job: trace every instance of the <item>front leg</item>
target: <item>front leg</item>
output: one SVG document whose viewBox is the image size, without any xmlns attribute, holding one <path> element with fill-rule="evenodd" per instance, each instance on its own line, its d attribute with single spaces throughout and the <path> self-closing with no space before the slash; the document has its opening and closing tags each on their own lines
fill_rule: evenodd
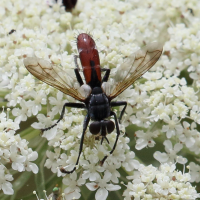
<svg viewBox="0 0 200 200">
<path fill-rule="evenodd" d="M 74 70 L 77 80 L 79 83 L 81 87 L 84 83 L 81 76 L 79 72 L 80 70 L 78 63 L 78 61 L 77 61 L 79 57 L 78 55 L 74 55 L 74 60 L 76 68 Z"/>
<path fill-rule="evenodd" d="M 76 68 L 74 70 L 76 77 L 76 78 L 79 83 L 81 87 L 84 83 L 81 76 L 79 72 L 79 70 L 80 69 Z"/>
<path fill-rule="evenodd" d="M 110 103 L 111 107 L 124 106 L 120 114 L 119 121 L 120 124 L 121 122 L 121 120 L 127 106 L 127 102 L 125 101 L 118 101 L 116 102 L 112 102 Z"/>
<path fill-rule="evenodd" d="M 59 121 L 63 119 L 65 111 L 65 107 L 80 108 L 86 108 L 85 105 L 86 104 L 78 103 L 65 103 L 63 106 L 63 107 L 60 117 L 57 122 L 53 125 L 47 128 L 41 129 L 42 132 L 46 131 L 51 129 L 57 125 Z"/>
<path fill-rule="evenodd" d="M 102 68 L 101 67 L 101 71 L 106 71 L 106 72 L 102 80 L 102 84 L 104 82 L 107 82 L 110 74 L 110 69 Z"/>
<path fill-rule="evenodd" d="M 78 60 L 79 56 L 78 55 L 74 55 L 74 62 L 77 69 L 78 67 L 79 72 L 80 70 L 80 68 L 78 64 Z"/>
</svg>

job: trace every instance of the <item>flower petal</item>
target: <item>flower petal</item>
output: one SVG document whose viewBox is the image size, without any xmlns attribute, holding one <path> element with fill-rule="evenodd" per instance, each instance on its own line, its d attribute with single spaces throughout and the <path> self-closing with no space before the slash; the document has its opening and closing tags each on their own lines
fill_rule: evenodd
<svg viewBox="0 0 200 200">
<path fill-rule="evenodd" d="M 98 188 L 98 187 L 97 183 L 93 182 L 91 183 L 87 183 L 86 186 L 89 190 L 94 191 Z"/>
<path fill-rule="evenodd" d="M 106 199 L 108 195 L 108 191 L 104 188 L 99 188 L 96 193 L 95 195 L 95 199 L 98 200 L 106 200 Z"/>
<path fill-rule="evenodd" d="M 5 194 L 10 195 L 14 194 L 14 190 L 12 188 L 12 184 L 8 182 L 6 182 L 2 184 L 2 189 L 4 193 Z"/>
<path fill-rule="evenodd" d="M 115 191 L 120 189 L 122 188 L 118 185 L 111 184 L 107 184 L 106 189 L 110 191 Z"/>
</svg>

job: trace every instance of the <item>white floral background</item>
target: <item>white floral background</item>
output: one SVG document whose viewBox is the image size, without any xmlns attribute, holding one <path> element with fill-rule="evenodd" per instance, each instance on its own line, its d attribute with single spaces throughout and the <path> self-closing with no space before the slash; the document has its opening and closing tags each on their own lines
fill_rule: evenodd
<svg viewBox="0 0 200 200">
<path fill-rule="evenodd" d="M 199 199 L 200 163 L 199 157 L 200 151 L 200 92 L 200 1 L 196 0 L 93 0 L 79 0 L 74 10 L 67 12 L 60 6 L 60 2 L 35 0 L 0 0 L 0 103 L 1 107 L 0 120 L 0 179 L 1 199 L 15 199 L 19 198 L 28 199 L 44 198 L 43 189 L 48 190 L 59 182 L 62 191 L 63 199 L 94 199 L 98 200 L 109 199 L 141 200 L 154 199 L 158 200 L 185 199 Z M 28 56 L 36 56 L 49 61 L 66 69 L 75 67 L 73 55 L 77 54 L 75 39 L 82 32 L 90 32 L 95 40 L 100 56 L 101 66 L 111 69 L 111 80 L 115 75 L 115 68 L 119 69 L 125 58 L 143 46 L 154 41 L 160 42 L 164 47 L 163 53 L 156 65 L 132 86 L 115 99 L 127 101 L 128 105 L 120 127 L 121 133 L 116 149 L 108 158 L 103 166 L 99 166 L 99 161 L 109 152 L 115 141 L 116 131 L 108 135 L 109 145 L 105 142 L 101 145 L 99 141 L 94 139 L 88 129 L 85 137 L 84 146 L 79 165 L 74 173 L 70 175 L 61 174 L 59 167 L 63 167 L 67 170 L 72 170 L 77 158 L 85 111 L 78 109 L 68 109 L 63 119 L 57 126 L 41 135 L 39 129 L 50 126 L 56 122 L 65 102 L 74 102 L 74 99 L 35 79 L 25 68 L 23 62 L 24 58 Z M 33 195 L 20 196 L 21 191 L 26 191 L 29 184 L 35 180 L 36 185 L 32 187 L 32 191 L 36 190 L 39 197 Z M 50 169 L 49 177 L 42 175 L 46 168 Z M 37 174 L 35 179 L 29 180 L 32 173 Z M 151 152 L 151 161 L 147 152 Z"/>
</svg>

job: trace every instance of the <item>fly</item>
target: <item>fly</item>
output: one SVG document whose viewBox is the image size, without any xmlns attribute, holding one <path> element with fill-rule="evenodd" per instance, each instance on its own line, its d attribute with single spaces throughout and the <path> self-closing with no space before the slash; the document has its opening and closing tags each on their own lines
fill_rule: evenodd
<svg viewBox="0 0 200 200">
<path fill-rule="evenodd" d="M 15 32 L 17 31 L 13 29 L 11 29 L 11 30 L 8 34 L 10 35 Z"/>
<path fill-rule="evenodd" d="M 80 156 L 83 148 L 84 136 L 88 125 L 91 133 L 96 136 L 101 138 L 101 145 L 105 139 L 109 143 L 106 135 L 112 132 L 116 128 L 117 135 L 112 149 L 110 155 L 114 152 L 120 135 L 119 124 L 127 106 L 127 101 L 111 101 L 115 98 L 131 85 L 154 65 L 158 60 L 162 53 L 162 46 L 155 42 L 132 54 L 126 60 L 119 68 L 112 80 L 115 84 L 110 84 L 109 79 L 110 69 L 102 68 L 100 64 L 99 54 L 95 42 L 89 34 L 82 33 L 77 36 L 77 47 L 79 55 L 75 55 L 74 59 L 76 67 L 74 70 L 74 78 L 60 67 L 56 66 L 49 62 L 36 57 L 28 57 L 24 60 L 24 64 L 28 71 L 37 78 L 42 81 L 81 102 L 82 103 L 64 103 L 60 117 L 56 123 L 56 124 L 41 130 L 45 131 L 50 129 L 57 125 L 60 120 L 62 120 L 65 112 L 65 107 L 78 108 L 85 109 L 87 112 L 83 124 L 83 128 L 78 156 L 75 167 L 71 171 L 67 171 L 63 168 L 60 168 L 61 172 L 70 174 L 75 171 L 77 165 L 78 165 Z M 124 106 L 118 119 L 112 107 Z M 82 78 L 80 72 L 81 71 L 78 65 L 78 58 L 82 66 L 85 83 Z M 106 154 L 99 164 L 103 165 L 108 156 Z M 80 88 L 75 87 L 75 82 L 79 82 Z M 114 116 L 114 122 L 107 118 Z M 105 72 L 103 78 L 101 76 L 102 72 Z M 92 122 L 89 126 L 90 119 Z"/>
</svg>

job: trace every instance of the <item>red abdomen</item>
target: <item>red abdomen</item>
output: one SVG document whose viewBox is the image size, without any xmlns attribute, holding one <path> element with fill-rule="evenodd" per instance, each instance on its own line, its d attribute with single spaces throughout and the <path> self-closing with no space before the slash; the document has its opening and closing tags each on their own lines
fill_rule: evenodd
<svg viewBox="0 0 200 200">
<path fill-rule="evenodd" d="M 99 56 L 98 51 L 96 48 L 95 42 L 94 41 L 89 35 L 85 33 L 82 33 L 78 35 L 77 40 L 77 47 L 79 54 L 79 56 L 83 70 L 84 76 L 87 84 L 91 86 L 91 88 L 98 87 L 102 86 L 101 85 L 101 72 Z"/>
</svg>

